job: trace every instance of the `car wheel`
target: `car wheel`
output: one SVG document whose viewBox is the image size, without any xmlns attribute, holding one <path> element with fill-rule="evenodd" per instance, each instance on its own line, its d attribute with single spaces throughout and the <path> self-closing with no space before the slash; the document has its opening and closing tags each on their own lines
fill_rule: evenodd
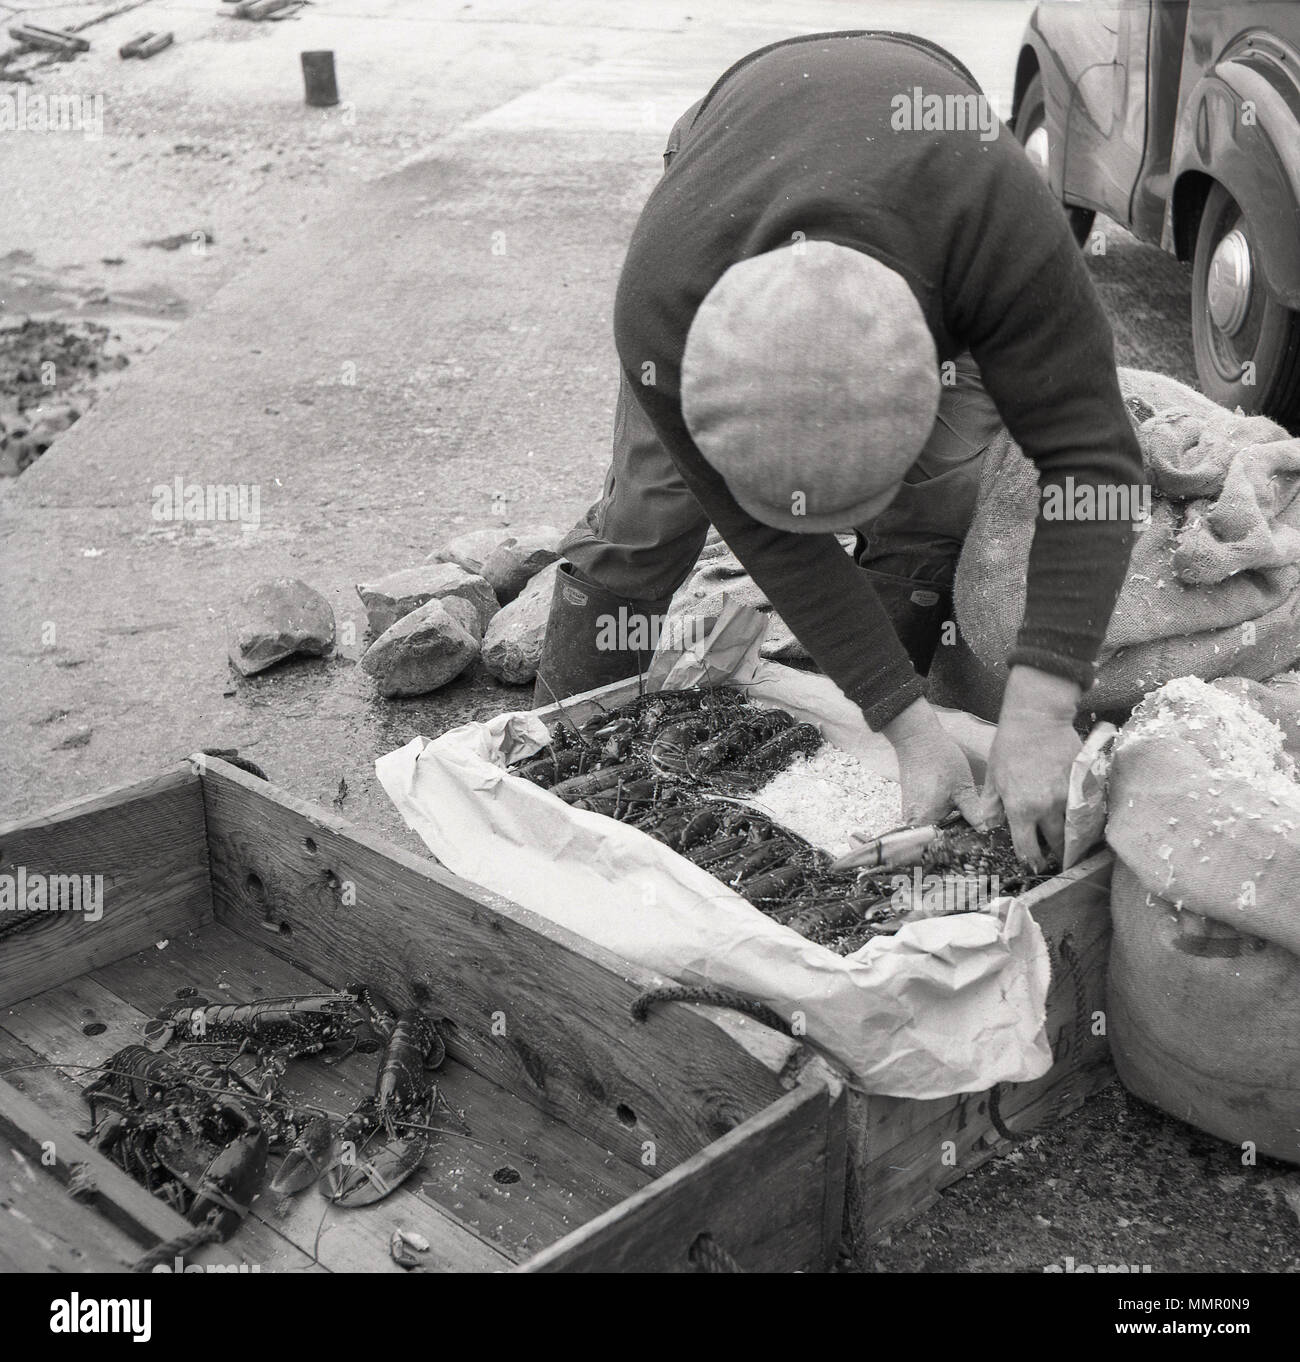
<svg viewBox="0 0 1300 1362">
<path fill-rule="evenodd" d="M 1294 425 L 1300 418 L 1300 314 L 1279 303 L 1269 294 L 1259 269 L 1257 249 L 1250 223 L 1229 192 L 1216 183 L 1208 195 L 1200 221 L 1194 254 L 1191 305 L 1195 358 L 1199 379 L 1206 393 L 1224 406 L 1267 415 L 1283 424 Z"/>
<path fill-rule="evenodd" d="M 1014 122 L 1013 133 L 1044 180 L 1048 179 L 1049 158 L 1048 153 L 1048 134 L 1045 110 L 1045 99 L 1041 75 L 1036 74 L 1027 86 Z M 1087 241 L 1095 219 L 1095 211 L 1062 204 L 1076 239 L 1081 246 Z"/>
</svg>

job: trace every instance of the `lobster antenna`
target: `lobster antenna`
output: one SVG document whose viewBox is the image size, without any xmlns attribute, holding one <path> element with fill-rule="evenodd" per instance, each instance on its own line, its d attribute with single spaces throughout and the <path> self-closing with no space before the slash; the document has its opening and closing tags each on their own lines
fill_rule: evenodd
<svg viewBox="0 0 1300 1362">
<path fill-rule="evenodd" d="M 568 714 L 564 707 L 564 700 L 557 695 L 547 680 L 539 670 L 536 675 L 536 679 L 550 694 L 552 703 L 556 706 L 559 712 L 559 718 L 568 724 L 575 736 L 581 739 L 582 735 L 577 725 Z M 595 702 L 602 712 L 606 712 L 599 702 Z"/>
</svg>

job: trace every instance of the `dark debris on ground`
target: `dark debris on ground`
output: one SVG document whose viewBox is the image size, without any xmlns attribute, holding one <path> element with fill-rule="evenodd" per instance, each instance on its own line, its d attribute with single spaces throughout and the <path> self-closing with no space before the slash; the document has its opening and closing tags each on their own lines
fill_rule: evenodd
<svg viewBox="0 0 1300 1362">
<path fill-rule="evenodd" d="M 855 1267 L 862 1272 L 1039 1272 L 1125 1264 L 1140 1271 L 1233 1273 L 1300 1272 L 1300 1170 L 1262 1156 L 1252 1165 L 1239 1146 L 1229 1145 L 1165 1115 L 1128 1094 L 1116 1082 L 1054 1126 L 1024 1140 L 945 1190 L 930 1211 L 860 1252 Z"/>
</svg>

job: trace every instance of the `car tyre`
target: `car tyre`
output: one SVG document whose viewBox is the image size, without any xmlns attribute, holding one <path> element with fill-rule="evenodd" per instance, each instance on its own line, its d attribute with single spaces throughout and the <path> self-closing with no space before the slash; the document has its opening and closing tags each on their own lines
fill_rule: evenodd
<svg viewBox="0 0 1300 1362">
<path fill-rule="evenodd" d="M 1013 133 L 1046 182 L 1048 177 L 1047 136 L 1044 87 L 1040 74 L 1035 74 L 1025 89 L 1013 127 Z M 1062 204 L 1077 242 L 1082 246 L 1088 241 L 1096 215 L 1094 211 L 1071 205 Z"/>
<path fill-rule="evenodd" d="M 1300 314 L 1270 296 L 1258 266 L 1258 253 L 1251 225 L 1234 198 L 1222 185 L 1215 184 L 1208 195 L 1201 215 L 1193 258 L 1191 304 L 1194 351 L 1198 376 L 1205 393 L 1224 406 L 1264 414 L 1294 430 L 1300 421 Z"/>
</svg>

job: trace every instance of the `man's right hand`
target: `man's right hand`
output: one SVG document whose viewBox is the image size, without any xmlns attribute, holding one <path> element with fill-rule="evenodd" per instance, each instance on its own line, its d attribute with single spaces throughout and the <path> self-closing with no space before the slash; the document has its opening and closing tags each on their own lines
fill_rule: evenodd
<svg viewBox="0 0 1300 1362">
<path fill-rule="evenodd" d="M 909 826 L 938 822 L 955 807 L 968 822 L 979 828 L 984 828 L 983 805 L 975 787 L 970 766 L 960 747 L 943 727 L 931 706 L 922 698 L 913 702 L 882 730 L 895 749 L 899 765 L 904 825 Z"/>
</svg>

